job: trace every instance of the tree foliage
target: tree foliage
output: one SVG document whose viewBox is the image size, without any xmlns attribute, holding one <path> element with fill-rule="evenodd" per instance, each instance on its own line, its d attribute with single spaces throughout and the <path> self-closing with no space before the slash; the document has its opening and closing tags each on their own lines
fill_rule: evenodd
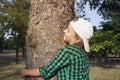
<svg viewBox="0 0 120 80">
<path fill-rule="evenodd" d="M 29 14 L 30 0 L 8 0 L 10 1 L 6 0 L 0 0 L 0 26 L 4 28 L 1 28 L 3 31 L 4 29 L 8 31 L 5 32 L 9 32 L 10 28 L 12 31 L 12 33 L 9 33 L 14 36 L 12 37 L 16 36 L 16 33 L 20 34 L 18 36 L 19 39 L 18 40 L 19 43 L 23 43 L 25 46 L 25 38 L 26 32 L 28 25 L 29 18 Z"/>
<path fill-rule="evenodd" d="M 91 51 L 94 52 L 98 53 L 102 50 L 106 52 L 104 53 L 120 53 L 120 42 L 119 44 L 120 38 L 120 34 L 118 33 L 119 34 L 114 34 L 114 32 L 112 31 L 97 31 L 95 32 L 90 44 L 91 44 Z"/>
</svg>

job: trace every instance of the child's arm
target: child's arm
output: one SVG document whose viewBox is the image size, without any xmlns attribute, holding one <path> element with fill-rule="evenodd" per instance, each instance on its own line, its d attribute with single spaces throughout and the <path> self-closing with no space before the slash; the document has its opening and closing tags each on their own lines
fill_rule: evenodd
<svg viewBox="0 0 120 80">
<path fill-rule="evenodd" d="M 40 74 L 39 69 L 28 69 L 30 70 L 26 69 L 23 69 L 21 72 L 22 77 L 31 76 L 37 77 L 41 75 Z"/>
<path fill-rule="evenodd" d="M 56 71 L 62 70 L 60 69 L 70 64 L 70 58 L 67 51 L 69 50 L 66 48 L 62 48 L 60 49 L 59 50 L 56 56 L 50 61 L 49 61 L 47 65 L 40 67 L 39 66 L 40 76 L 41 77 L 46 79 L 49 78 L 53 76 L 58 72 Z"/>
<path fill-rule="evenodd" d="M 63 67 L 69 64 L 70 60 L 69 61 L 69 56 L 65 53 L 66 51 L 66 49 L 61 49 L 57 52 L 59 53 L 46 65 L 41 67 L 38 68 L 40 69 L 36 69 L 26 70 L 26 69 L 21 71 L 21 73 L 23 77 L 30 76 L 38 77 L 39 76 L 43 78 L 47 78 L 46 79 L 51 77 L 55 74 L 57 74 L 55 73 Z"/>
</svg>

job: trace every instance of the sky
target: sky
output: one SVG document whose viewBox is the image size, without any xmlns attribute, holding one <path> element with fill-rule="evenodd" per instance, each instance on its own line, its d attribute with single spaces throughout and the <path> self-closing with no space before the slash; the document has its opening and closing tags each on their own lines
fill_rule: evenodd
<svg viewBox="0 0 120 80">
<path fill-rule="evenodd" d="M 91 23 L 92 23 L 92 25 L 97 27 L 97 29 L 101 29 L 102 28 L 98 26 L 100 26 L 100 22 L 102 21 L 106 21 L 104 19 L 103 20 L 101 15 L 100 17 L 98 13 L 97 15 L 97 9 L 93 10 L 90 10 L 90 8 L 88 2 L 85 6 L 84 10 L 86 15 L 85 18 L 89 18 Z M 81 7 L 80 9 L 75 3 L 74 7 L 74 11 L 76 11 L 75 15 L 76 14 L 79 18 L 81 14 L 82 15 L 84 14 L 80 11 Z M 79 3 L 83 2 L 80 0 L 76 0 L 76 4 L 78 2 Z"/>
<path fill-rule="evenodd" d="M 100 26 L 100 22 L 105 20 L 103 20 L 101 15 L 100 17 L 98 13 L 97 15 L 97 9 L 93 10 L 90 10 L 88 3 L 85 7 L 86 17 L 89 18 L 90 18 L 90 22 L 95 26 L 98 28 L 100 28 L 97 26 Z"/>
</svg>

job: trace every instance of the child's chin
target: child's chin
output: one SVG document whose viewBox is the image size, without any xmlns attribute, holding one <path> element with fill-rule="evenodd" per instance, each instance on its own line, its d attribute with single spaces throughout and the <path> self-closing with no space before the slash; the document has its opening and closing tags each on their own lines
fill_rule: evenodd
<svg viewBox="0 0 120 80">
<path fill-rule="evenodd" d="M 67 42 L 66 38 L 64 36 L 64 42 Z"/>
<path fill-rule="evenodd" d="M 69 43 L 66 39 L 66 37 L 64 37 L 64 41 L 66 44 L 70 44 Z"/>
<path fill-rule="evenodd" d="M 65 39 L 64 41 L 68 46 L 69 44 Z"/>
</svg>

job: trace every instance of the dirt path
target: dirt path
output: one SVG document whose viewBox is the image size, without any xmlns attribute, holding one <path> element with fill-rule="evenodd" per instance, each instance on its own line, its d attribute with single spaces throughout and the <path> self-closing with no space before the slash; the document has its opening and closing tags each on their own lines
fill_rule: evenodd
<svg viewBox="0 0 120 80">
<path fill-rule="evenodd" d="M 11 56 L 16 54 L 14 53 L 1 53 L 0 56 L 0 60 L 4 61 L 3 60 L 6 62 L 10 61 L 9 62 L 15 61 L 15 56 Z"/>
<path fill-rule="evenodd" d="M 9 62 L 15 62 L 16 53 L 0 53 L 0 61 Z M 24 60 L 21 55 L 21 53 L 19 53 L 18 61 L 19 59 L 19 61 L 23 61 Z"/>
</svg>

